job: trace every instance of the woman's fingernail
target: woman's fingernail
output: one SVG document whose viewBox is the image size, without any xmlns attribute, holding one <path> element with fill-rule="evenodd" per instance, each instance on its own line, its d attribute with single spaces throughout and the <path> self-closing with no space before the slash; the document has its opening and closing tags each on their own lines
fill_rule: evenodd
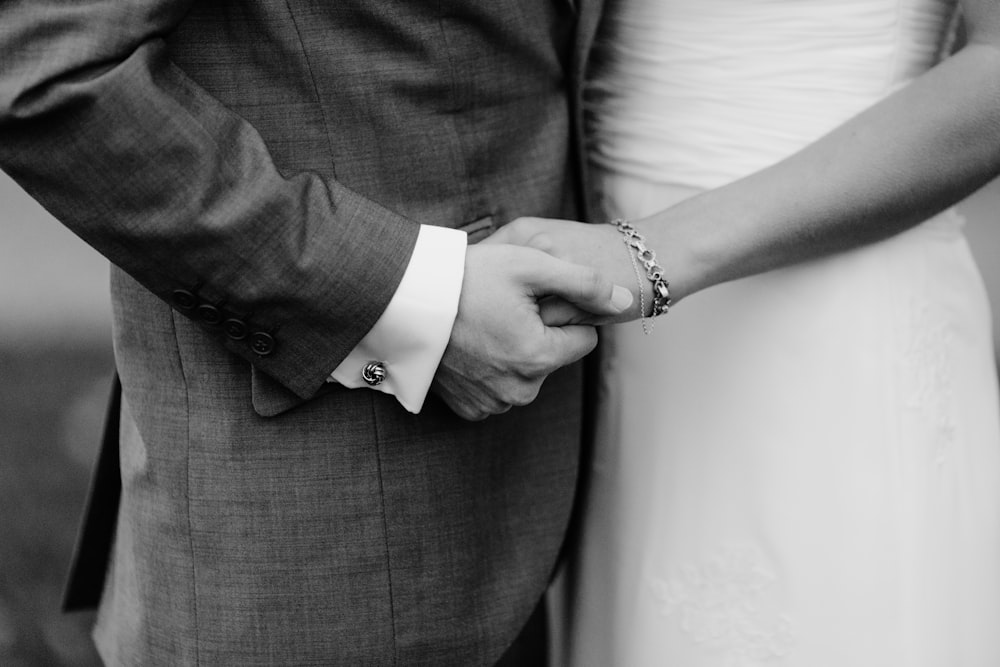
<svg viewBox="0 0 1000 667">
<path fill-rule="evenodd" d="M 614 285 L 611 302 L 611 303 L 614 308 L 616 308 L 618 313 L 623 312 L 631 306 L 634 300 L 632 292 L 628 289 L 618 285 Z"/>
</svg>

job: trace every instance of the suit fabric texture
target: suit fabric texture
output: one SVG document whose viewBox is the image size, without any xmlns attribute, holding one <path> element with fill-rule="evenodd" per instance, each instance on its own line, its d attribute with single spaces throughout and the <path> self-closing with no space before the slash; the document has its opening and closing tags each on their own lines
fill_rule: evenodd
<svg viewBox="0 0 1000 667">
<path fill-rule="evenodd" d="M 390 396 L 323 384 L 326 376 L 366 333 L 387 305 L 409 259 L 420 223 L 464 229 L 475 239 L 518 215 L 580 216 L 579 83 L 598 10 L 597 3 L 556 0 L 269 1 L 34 0 L 0 3 L 0 166 L 60 220 L 111 260 L 115 355 L 123 390 L 120 416 L 121 496 L 113 549 L 94 637 L 108 665 L 483 665 L 495 663 L 534 609 L 552 574 L 572 505 L 578 467 L 582 388 L 579 366 L 551 375 L 534 404 L 479 423 L 463 422 L 432 396 L 419 416 L 407 414 Z"/>
</svg>

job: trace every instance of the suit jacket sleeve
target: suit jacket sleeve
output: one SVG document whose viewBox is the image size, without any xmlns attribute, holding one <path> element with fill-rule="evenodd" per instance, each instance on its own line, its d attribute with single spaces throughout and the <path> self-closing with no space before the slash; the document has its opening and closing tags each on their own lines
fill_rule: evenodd
<svg viewBox="0 0 1000 667">
<path fill-rule="evenodd" d="M 302 397 L 310 397 L 379 318 L 404 272 L 420 227 L 334 181 L 309 172 L 285 176 L 277 171 L 260 136 L 250 125 L 199 87 L 169 60 L 163 38 L 182 18 L 191 1 L 96 0 L 69 3 L 52 0 L 0 2 L 0 166 L 65 225 L 160 297 L 170 301 L 177 290 L 196 291 L 199 298 L 234 313 L 251 314 L 253 325 L 275 337 L 274 353 L 260 357 L 243 341 L 233 341 L 220 333 L 218 340 Z"/>
</svg>

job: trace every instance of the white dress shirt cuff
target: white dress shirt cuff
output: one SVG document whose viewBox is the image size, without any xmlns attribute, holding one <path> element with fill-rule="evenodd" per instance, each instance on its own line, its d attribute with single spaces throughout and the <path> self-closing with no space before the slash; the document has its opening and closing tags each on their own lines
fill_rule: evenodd
<svg viewBox="0 0 1000 667">
<path fill-rule="evenodd" d="M 381 362 L 387 372 L 385 379 L 371 388 L 395 396 L 404 408 L 413 413 L 419 413 L 450 337 L 457 311 L 464 273 L 467 235 L 461 231 L 422 224 L 411 258 L 401 282 L 383 314 L 364 338 L 333 372 L 328 380 L 352 388 L 369 387 L 362 377 L 362 370 L 369 361 Z"/>
</svg>

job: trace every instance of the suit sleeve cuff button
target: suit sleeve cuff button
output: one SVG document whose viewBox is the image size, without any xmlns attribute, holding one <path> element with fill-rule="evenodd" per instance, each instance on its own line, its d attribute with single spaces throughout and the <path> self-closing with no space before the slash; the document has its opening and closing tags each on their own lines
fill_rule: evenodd
<svg viewBox="0 0 1000 667">
<path fill-rule="evenodd" d="M 173 303 L 178 309 L 186 311 L 192 309 L 197 305 L 198 301 L 197 297 L 191 292 L 187 290 L 179 289 L 173 291 L 172 296 Z"/>
<path fill-rule="evenodd" d="M 250 346 L 254 353 L 262 357 L 272 354 L 276 346 L 274 338 L 268 333 L 258 331 L 252 334 L 250 338 Z"/>
<path fill-rule="evenodd" d="M 215 326 L 221 323 L 223 318 L 221 311 L 211 304 L 201 304 L 196 310 L 199 319 L 205 324 L 211 326 Z"/>
<path fill-rule="evenodd" d="M 235 341 L 240 341 L 246 339 L 249 332 L 246 324 L 243 320 L 236 318 L 229 318 L 224 323 L 224 331 L 229 338 Z"/>
</svg>

